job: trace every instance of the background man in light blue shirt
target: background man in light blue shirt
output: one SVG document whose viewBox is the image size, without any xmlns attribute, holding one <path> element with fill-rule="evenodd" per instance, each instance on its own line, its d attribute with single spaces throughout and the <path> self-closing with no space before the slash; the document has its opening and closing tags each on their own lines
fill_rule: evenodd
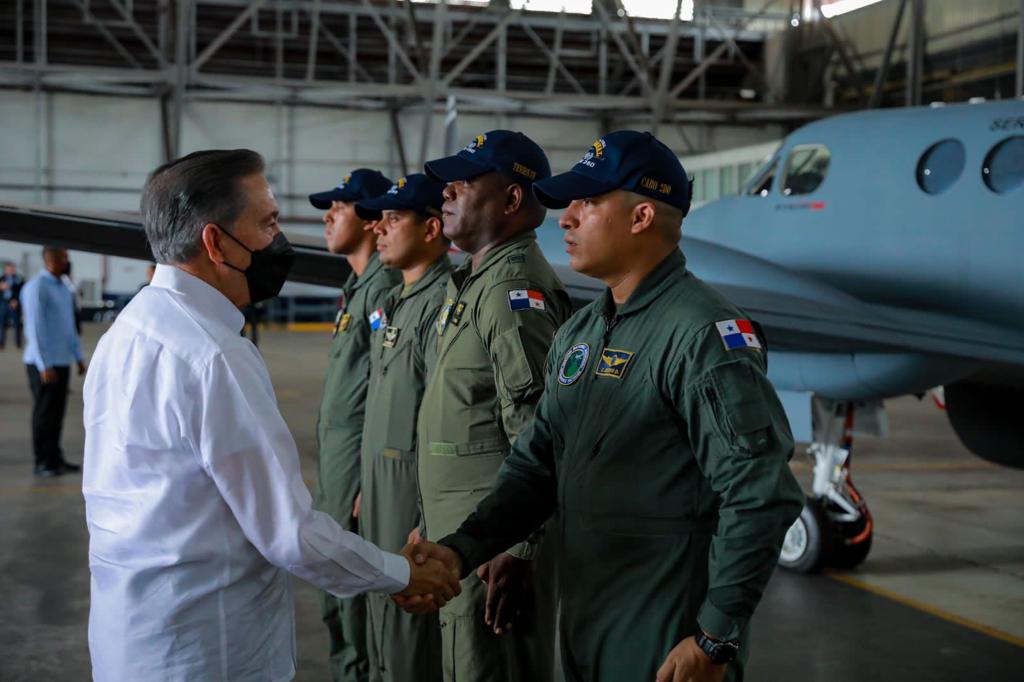
<svg viewBox="0 0 1024 682">
<path fill-rule="evenodd" d="M 24 284 L 23 278 L 19 275 L 14 262 L 5 262 L 4 266 L 3 275 L 0 279 L 0 350 L 4 350 L 7 328 L 10 324 L 14 329 L 15 340 L 17 348 L 22 348 L 23 342 L 21 312 L 19 298 L 21 289 Z"/>
<path fill-rule="evenodd" d="M 69 471 L 80 471 L 80 465 L 65 462 L 60 444 L 60 438 L 66 407 L 71 363 L 77 364 L 80 376 L 85 373 L 85 365 L 75 324 L 73 295 L 61 280 L 61 274 L 66 272 L 69 261 L 66 249 L 48 246 L 43 249 L 44 270 L 27 282 L 20 293 L 26 344 L 23 356 L 33 397 L 32 435 L 36 474 L 45 477 L 53 477 Z"/>
</svg>

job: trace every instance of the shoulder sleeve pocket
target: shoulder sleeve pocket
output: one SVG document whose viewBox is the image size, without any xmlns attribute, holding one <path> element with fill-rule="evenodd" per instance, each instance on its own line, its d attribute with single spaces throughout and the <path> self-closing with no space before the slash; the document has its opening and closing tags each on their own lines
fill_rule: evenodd
<svg viewBox="0 0 1024 682">
<path fill-rule="evenodd" d="M 735 454 L 754 457 L 771 447 L 773 439 L 772 423 L 766 390 L 772 390 L 766 386 L 767 379 L 743 361 L 733 361 L 709 369 L 701 386 L 701 401 L 705 408 L 705 416 L 711 419 L 713 428 Z"/>
<path fill-rule="evenodd" d="M 499 334 L 495 340 L 492 352 L 499 371 L 500 382 L 510 398 L 517 399 L 528 393 L 535 383 L 539 386 L 540 374 L 535 375 L 525 349 L 520 327 L 513 327 Z"/>
</svg>

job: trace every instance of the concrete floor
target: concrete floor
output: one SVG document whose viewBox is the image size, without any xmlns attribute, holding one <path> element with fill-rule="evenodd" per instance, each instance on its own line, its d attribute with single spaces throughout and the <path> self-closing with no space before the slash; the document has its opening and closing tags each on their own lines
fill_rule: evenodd
<svg viewBox="0 0 1024 682">
<path fill-rule="evenodd" d="M 930 403 L 907 398 L 890 402 L 891 436 L 885 440 L 859 439 L 855 451 L 854 475 L 873 511 L 877 529 L 873 553 L 857 571 L 809 577 L 777 572 L 755 618 L 749 679 L 760 681 L 845 682 L 923 680 L 944 681 L 1021 679 L 1024 660 L 1024 472 L 994 467 L 968 454 L 957 441 L 943 415 Z M 32 476 L 28 422 L 30 403 L 21 355 L 9 348 L 0 358 L 0 681 L 88 680 L 90 670 L 86 636 L 88 605 L 87 535 L 78 475 L 42 481 Z M 282 410 L 298 442 L 308 483 L 315 477 L 314 427 L 328 340 L 324 334 L 275 332 L 265 334 L 262 349 L 271 371 Z M 300 680 L 326 680 L 325 643 L 314 589 L 296 580 Z M 80 461 L 82 444 L 80 380 L 74 381 L 63 441 L 68 460 Z M 800 455 L 793 466 L 806 483 L 811 470 Z M 88 326 L 85 343 L 90 350 L 102 329 Z"/>
</svg>

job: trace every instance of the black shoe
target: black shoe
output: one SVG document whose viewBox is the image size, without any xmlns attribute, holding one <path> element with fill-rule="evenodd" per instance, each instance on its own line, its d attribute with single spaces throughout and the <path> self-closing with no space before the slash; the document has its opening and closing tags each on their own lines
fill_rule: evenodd
<svg viewBox="0 0 1024 682">
<path fill-rule="evenodd" d="M 61 466 L 64 472 L 81 472 L 81 465 L 67 462 L 68 461 L 62 461 Z"/>
<path fill-rule="evenodd" d="M 61 468 L 37 467 L 35 469 L 35 475 L 41 478 L 53 478 L 62 475 L 65 471 Z"/>
</svg>

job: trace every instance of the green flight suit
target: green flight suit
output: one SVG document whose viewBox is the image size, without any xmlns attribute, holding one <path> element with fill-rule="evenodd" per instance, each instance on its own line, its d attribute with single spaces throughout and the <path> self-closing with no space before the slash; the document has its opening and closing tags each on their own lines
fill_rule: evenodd
<svg viewBox="0 0 1024 682">
<path fill-rule="evenodd" d="M 375 251 L 361 277 L 350 275 L 343 287 L 343 303 L 338 310 L 318 421 L 319 469 L 316 509 L 329 513 L 345 529 L 356 532 L 359 528 L 351 514 L 360 483 L 360 455 L 369 367 L 370 314 L 384 304 L 388 291 L 401 280 L 400 273 L 383 268 Z M 362 682 L 368 679 L 369 666 L 366 648 L 366 613 L 364 596 L 342 600 L 326 592 L 322 596 L 322 617 L 329 631 L 330 643 L 329 665 L 333 681 Z"/>
<path fill-rule="evenodd" d="M 804 497 L 787 464 L 795 447 L 784 411 L 766 376 L 765 352 L 748 346 L 758 338 L 749 335 L 731 351 L 717 323 L 745 318 L 738 309 L 686 270 L 683 253 L 676 251 L 664 260 L 618 310 L 608 290 L 561 327 L 549 356 L 546 385 L 533 422 L 518 438 L 492 490 L 456 533 L 440 541 L 455 548 L 471 566 L 525 536 L 556 510 L 562 527 L 559 557 L 562 661 L 567 680 L 597 682 L 652 680 L 671 648 L 701 627 L 716 638 L 741 640 L 740 660 L 730 666 L 727 680 L 742 680 L 749 620 L 775 565 L 783 537 L 801 510 Z"/>
<path fill-rule="evenodd" d="M 512 443 L 530 421 L 544 382 L 544 360 L 558 326 L 571 314 L 570 299 L 536 243 L 536 234 L 531 230 L 493 248 L 474 271 L 470 258 L 450 276 L 444 305 L 437 319 L 438 346 L 436 363 L 430 370 L 418 421 L 420 485 L 427 537 L 438 538 L 454 531 L 489 490 Z M 554 551 L 550 539 L 516 546 L 510 542 L 473 565 L 473 569 L 504 550 L 534 561 L 533 592 L 522 617 L 511 632 L 498 636 L 484 622 L 485 585 L 474 574 L 462 581 L 463 593 L 440 610 L 445 680 L 461 682 L 490 682 L 494 680 L 546 682 L 553 677 L 555 600 Z M 537 531 L 544 524 L 545 516 L 531 530 Z"/>
<path fill-rule="evenodd" d="M 444 298 L 451 262 L 445 253 L 415 282 L 407 287 L 400 285 L 391 292 L 384 308 L 388 321 L 371 335 L 370 376 L 362 444 L 362 496 L 360 520 L 361 535 L 384 550 L 397 553 L 405 546 L 409 532 L 420 524 L 415 421 L 426 384 L 427 363 L 432 361 L 437 337 L 434 326 Z M 385 594 L 369 593 L 367 597 L 368 643 L 371 677 L 388 682 L 441 682 L 441 643 L 438 616 L 415 616 L 402 611 Z"/>
</svg>

